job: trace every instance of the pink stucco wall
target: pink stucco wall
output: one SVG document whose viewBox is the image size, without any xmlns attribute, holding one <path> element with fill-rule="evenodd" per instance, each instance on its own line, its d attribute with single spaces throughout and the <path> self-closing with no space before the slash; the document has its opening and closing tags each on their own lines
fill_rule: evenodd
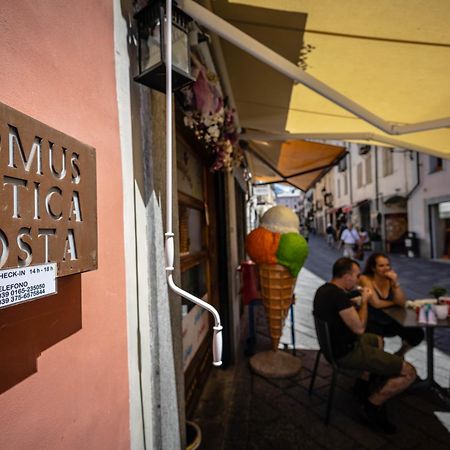
<svg viewBox="0 0 450 450">
<path fill-rule="evenodd" d="M 4 340 L 2 350 L 5 363 L 0 368 L 0 445 L 1 450 L 19 449 L 124 449 L 130 446 L 128 391 L 126 319 L 124 275 L 121 165 L 115 83 L 112 0 L 80 0 L 73 2 L 54 0 L 6 0 L 0 6 L 0 101 L 97 149 L 98 270 L 61 279 L 57 296 L 0 311 L 0 333 Z"/>
</svg>

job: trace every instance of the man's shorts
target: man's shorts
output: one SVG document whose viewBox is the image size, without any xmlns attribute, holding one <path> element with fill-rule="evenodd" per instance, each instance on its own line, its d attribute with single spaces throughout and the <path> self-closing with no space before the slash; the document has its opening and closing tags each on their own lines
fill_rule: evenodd
<svg viewBox="0 0 450 450">
<path fill-rule="evenodd" d="M 378 347 L 378 336 L 374 334 L 365 333 L 356 341 L 353 349 L 338 361 L 341 366 L 345 368 L 366 371 L 378 375 L 389 376 L 396 376 L 400 374 L 403 366 L 403 357 L 388 353 Z"/>
</svg>

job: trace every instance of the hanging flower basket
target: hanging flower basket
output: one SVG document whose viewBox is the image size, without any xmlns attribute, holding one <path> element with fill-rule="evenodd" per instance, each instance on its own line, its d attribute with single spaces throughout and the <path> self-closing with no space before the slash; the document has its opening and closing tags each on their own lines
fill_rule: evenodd
<svg viewBox="0 0 450 450">
<path fill-rule="evenodd" d="M 184 117 L 184 124 L 193 130 L 196 137 L 212 157 L 213 161 L 210 167 L 212 171 L 232 171 L 233 167 L 240 166 L 243 160 L 243 151 L 239 145 L 239 133 L 235 125 L 234 115 L 235 111 L 228 106 L 227 99 L 223 98 L 219 80 L 216 74 L 208 70 L 197 58 L 193 58 L 194 64 L 193 72 L 196 76 L 196 82 L 181 90 L 182 98 L 182 106 Z"/>
</svg>

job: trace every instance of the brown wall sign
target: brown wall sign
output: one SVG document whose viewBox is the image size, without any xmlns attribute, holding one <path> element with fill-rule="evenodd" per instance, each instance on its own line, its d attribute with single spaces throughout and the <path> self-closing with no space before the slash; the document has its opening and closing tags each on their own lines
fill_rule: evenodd
<svg viewBox="0 0 450 450">
<path fill-rule="evenodd" d="M 22 267 L 49 262 L 57 262 L 58 276 L 62 276 L 97 269 L 96 165 L 95 149 L 47 126 L 5 105 L 0 103 L 0 269 Z"/>
</svg>

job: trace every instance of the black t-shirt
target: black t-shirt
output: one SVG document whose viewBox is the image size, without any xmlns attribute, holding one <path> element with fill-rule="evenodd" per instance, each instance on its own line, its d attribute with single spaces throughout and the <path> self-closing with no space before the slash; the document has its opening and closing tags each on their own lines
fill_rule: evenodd
<svg viewBox="0 0 450 450">
<path fill-rule="evenodd" d="M 326 283 L 317 290 L 315 295 L 313 307 L 313 315 L 319 319 L 327 322 L 329 326 L 332 349 L 335 357 L 339 358 L 347 354 L 352 349 L 357 337 L 350 329 L 341 318 L 339 311 L 354 306 L 346 292 L 335 285 L 330 283 Z"/>
</svg>

